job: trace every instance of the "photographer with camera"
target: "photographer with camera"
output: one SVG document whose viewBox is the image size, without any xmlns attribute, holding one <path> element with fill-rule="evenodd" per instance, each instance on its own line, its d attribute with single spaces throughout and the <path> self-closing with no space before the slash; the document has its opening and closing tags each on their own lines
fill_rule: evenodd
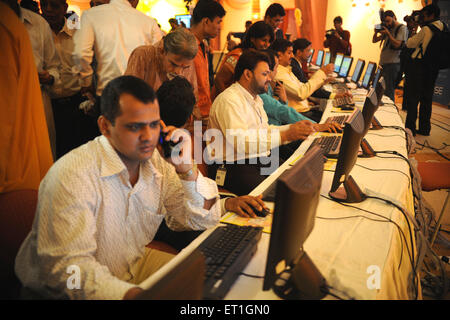
<svg viewBox="0 0 450 320">
<path fill-rule="evenodd" d="M 331 56 L 331 60 L 333 63 L 337 53 L 341 53 L 350 56 L 351 52 L 350 33 L 348 30 L 344 30 L 342 27 L 343 21 L 341 16 L 336 16 L 333 21 L 335 29 L 327 30 L 325 35 L 326 39 L 324 42 L 324 47 L 330 49 Z"/>
<path fill-rule="evenodd" d="M 449 36 L 447 26 L 440 20 L 440 9 L 436 4 L 432 4 L 425 7 L 421 10 L 422 18 L 421 31 L 407 40 L 406 47 L 415 49 L 411 56 L 412 59 L 407 71 L 408 94 L 407 99 L 407 114 L 405 127 L 410 129 L 415 136 L 416 133 L 426 136 L 430 136 L 431 125 L 430 121 L 432 112 L 432 99 L 434 91 L 435 82 L 440 69 L 448 68 L 448 58 Z M 419 120 L 419 127 L 416 131 L 417 110 L 420 101 Z"/>
<path fill-rule="evenodd" d="M 385 94 L 395 103 L 395 94 L 396 81 L 398 74 L 400 71 L 400 57 L 401 49 L 407 39 L 407 31 L 406 26 L 398 22 L 393 11 L 389 10 L 383 13 L 382 25 L 376 25 L 372 41 L 374 43 L 382 41 L 382 51 L 381 51 L 379 64 L 382 68 L 382 74 L 386 83 L 386 87 Z"/>
</svg>

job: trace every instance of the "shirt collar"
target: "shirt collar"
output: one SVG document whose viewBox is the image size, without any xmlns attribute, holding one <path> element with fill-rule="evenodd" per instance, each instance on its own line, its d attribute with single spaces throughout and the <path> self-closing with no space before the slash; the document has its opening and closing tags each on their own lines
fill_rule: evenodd
<svg viewBox="0 0 450 320">
<path fill-rule="evenodd" d="M 247 102 L 252 105 L 258 102 L 260 98 L 257 94 L 255 98 L 248 92 L 248 90 L 243 87 L 239 82 L 235 82 L 235 85 L 241 93 Z"/>
<path fill-rule="evenodd" d="M 278 67 L 279 72 L 280 70 L 285 72 L 289 72 L 291 71 L 291 67 L 290 65 L 285 67 L 286 66 L 284 66 L 280 64 Z"/>
<path fill-rule="evenodd" d="M 70 36 L 71 37 L 72 37 L 76 29 L 74 28 L 72 28 L 72 29 L 68 27 L 67 18 L 64 18 L 65 20 L 63 28 L 60 30 L 58 34 L 63 32 Z"/>
<path fill-rule="evenodd" d="M 124 0 L 111 0 L 109 4 L 117 5 L 122 6 L 124 5 L 129 7 L 133 8 L 129 2 L 130 1 Z"/>
</svg>

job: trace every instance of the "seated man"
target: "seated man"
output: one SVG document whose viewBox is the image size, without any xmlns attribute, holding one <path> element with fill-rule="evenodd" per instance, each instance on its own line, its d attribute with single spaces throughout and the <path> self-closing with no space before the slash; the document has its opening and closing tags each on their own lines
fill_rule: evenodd
<svg viewBox="0 0 450 320">
<path fill-rule="evenodd" d="M 304 139 L 314 131 L 313 124 L 307 120 L 284 126 L 269 126 L 267 115 L 263 107 L 263 103 L 259 95 L 267 91 L 270 79 L 269 59 L 264 53 L 252 50 L 243 53 L 236 64 L 235 73 L 235 83 L 220 94 L 215 100 L 212 106 L 207 133 L 211 135 L 207 140 L 208 161 L 211 163 L 209 177 L 217 177 L 216 181 L 221 180 L 223 187 L 238 195 L 247 194 L 266 178 L 265 175 L 270 174 L 278 166 L 280 161 L 278 148 L 289 143 Z"/>
<path fill-rule="evenodd" d="M 198 230 L 215 226 L 220 218 L 221 212 L 216 182 L 202 176 L 196 169 L 191 156 L 191 142 L 188 134 L 171 126 L 162 128 L 167 134 L 166 140 L 170 139 L 180 145 L 180 160 L 173 157 L 165 159 L 161 156 L 158 144 L 161 127 L 158 102 L 155 93 L 143 80 L 130 76 L 121 76 L 109 82 L 102 93 L 101 102 L 101 115 L 97 121 L 103 135 L 68 153 L 51 167 L 40 186 L 36 217 L 32 230 L 23 243 L 16 258 L 15 272 L 25 288 L 46 298 L 97 299 L 112 299 L 133 298 L 143 290 L 137 285 L 174 256 L 146 248 L 164 218 L 171 228 Z M 71 282 L 69 278 L 74 271 L 78 281 Z"/>
<path fill-rule="evenodd" d="M 305 38 L 300 38 L 293 41 L 293 57 L 290 64 L 293 74 L 303 83 L 308 83 L 308 73 L 304 71 L 308 69 L 307 64 L 308 59 L 311 54 L 311 42 Z M 333 93 L 326 90 L 323 87 L 319 87 L 311 96 L 316 98 L 323 99 L 328 99 L 341 98 L 345 96 L 352 96 L 348 91 L 344 92 Z M 334 79 L 333 77 L 329 77 L 326 82 L 330 81 Z"/>
<path fill-rule="evenodd" d="M 198 46 L 196 38 L 190 31 L 185 28 L 178 28 L 173 31 L 169 32 L 161 41 L 154 45 L 147 45 L 138 47 L 131 53 L 125 74 L 135 76 L 144 80 L 156 91 L 161 85 L 165 81 L 172 78 L 178 74 L 186 78 L 194 88 L 194 92 L 197 97 L 197 81 L 194 60 L 197 54 Z M 197 107 L 194 110 L 194 118 L 201 119 L 200 112 Z"/>
<path fill-rule="evenodd" d="M 309 97 L 324 84 L 328 74 L 334 71 L 334 65 L 331 63 L 323 67 L 315 73 L 312 76 L 305 84 L 299 81 L 292 71 L 290 65 L 293 54 L 293 43 L 284 39 L 276 39 L 270 48 L 276 52 L 277 52 L 279 59 L 279 65 L 277 74 L 275 80 L 282 81 L 286 89 L 289 106 L 311 119 L 319 123 L 322 113 L 323 112 L 317 110 L 311 109 L 308 103 L 307 98 Z"/>
<path fill-rule="evenodd" d="M 190 126 L 193 119 L 192 114 L 193 108 L 196 102 L 192 87 L 188 81 L 182 77 L 176 77 L 172 79 L 165 81 L 160 87 L 156 93 L 160 109 L 160 115 L 161 119 L 166 125 L 181 128 L 186 128 Z M 222 215 L 230 211 L 244 217 L 257 217 L 253 211 L 252 206 L 260 210 L 265 206 L 264 202 L 261 200 L 262 196 L 254 197 L 248 195 L 234 198 L 230 197 L 221 199 Z M 153 240 L 162 241 L 170 245 L 177 250 L 181 250 L 197 237 L 203 231 L 172 231 L 163 220 Z M 193 143 L 201 143 L 201 141 L 194 141 Z"/>
</svg>

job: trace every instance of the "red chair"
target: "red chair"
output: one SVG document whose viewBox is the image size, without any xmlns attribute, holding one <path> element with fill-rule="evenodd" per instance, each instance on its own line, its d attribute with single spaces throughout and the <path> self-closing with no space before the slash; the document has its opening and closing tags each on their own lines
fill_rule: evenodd
<svg viewBox="0 0 450 320">
<path fill-rule="evenodd" d="M 0 299 L 14 299 L 18 298 L 21 285 L 14 272 L 15 258 L 22 243 L 30 231 L 33 223 L 37 202 L 37 190 L 19 190 L 0 194 L 0 281 L 1 285 L 0 294 Z"/>
<path fill-rule="evenodd" d="M 444 202 L 444 204 L 438 218 L 431 240 L 431 246 L 433 245 L 437 235 L 440 229 L 442 217 L 443 217 L 449 198 L 450 194 L 450 162 L 418 162 L 418 170 L 422 180 L 421 186 L 423 191 L 427 191 L 428 192 L 436 190 L 445 189 L 447 190 L 447 196 Z"/>
</svg>

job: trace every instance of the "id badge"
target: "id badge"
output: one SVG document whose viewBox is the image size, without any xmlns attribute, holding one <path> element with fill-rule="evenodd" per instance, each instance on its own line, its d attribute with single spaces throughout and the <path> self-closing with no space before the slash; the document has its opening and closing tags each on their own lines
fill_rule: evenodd
<svg viewBox="0 0 450 320">
<path fill-rule="evenodd" d="M 217 169 L 215 180 L 217 185 L 223 187 L 225 182 L 226 174 L 226 169 L 223 164 L 222 166 Z"/>
</svg>

